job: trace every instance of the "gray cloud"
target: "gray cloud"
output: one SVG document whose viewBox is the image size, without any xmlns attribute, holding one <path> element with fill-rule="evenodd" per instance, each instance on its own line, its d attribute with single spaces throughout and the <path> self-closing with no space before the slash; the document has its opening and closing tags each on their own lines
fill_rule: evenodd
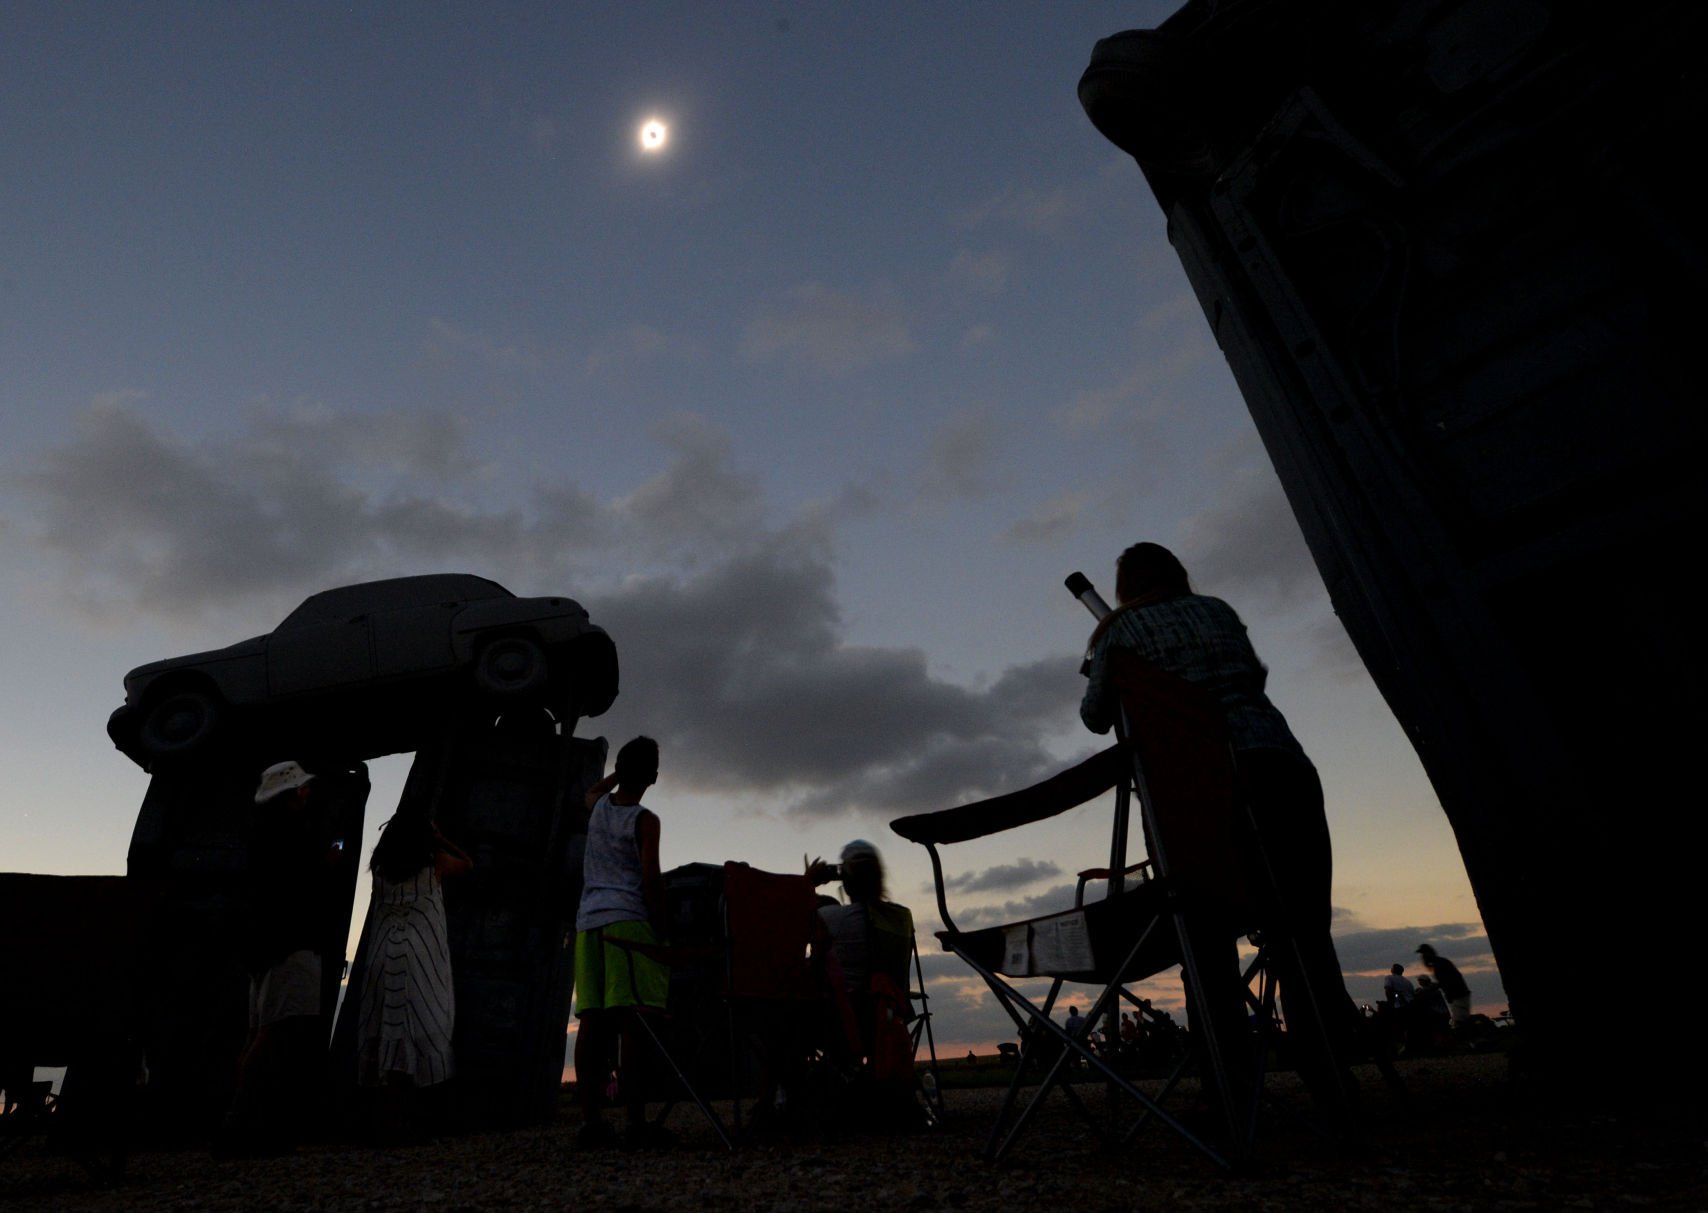
<svg viewBox="0 0 1708 1213">
<path fill-rule="evenodd" d="M 1430 943 L 1468 972 L 1493 967 L 1492 952 L 1482 926 L 1476 922 L 1378 929 L 1362 928 L 1335 933 L 1335 942 L 1344 972 L 1385 974 L 1393 963 L 1403 963 L 1410 969 L 1422 968 L 1415 951 L 1420 944 Z"/>
<path fill-rule="evenodd" d="M 1280 483 L 1254 435 L 1218 453 L 1205 472 L 1222 477 L 1218 503 L 1189 517 L 1182 525 L 1178 550 L 1200 589 L 1279 612 L 1307 606 L 1298 639 L 1314 670 L 1339 682 L 1359 682 L 1367 678 L 1362 661 L 1340 621 L 1331 611 L 1322 579 Z"/>
<path fill-rule="evenodd" d="M 758 475 L 733 468 L 729 436 L 693 414 L 678 413 L 653 426 L 653 437 L 677 457 L 665 470 L 617 502 L 615 509 L 633 522 L 632 531 L 657 552 L 708 549 L 714 552 L 727 550 L 764 529 L 764 504 Z"/>
<path fill-rule="evenodd" d="M 951 907 L 957 926 L 963 929 L 991 926 L 1028 919 L 1073 908 L 1076 884 L 1062 883 L 1033 896 L 965 908 Z M 1087 899 L 1095 902 L 1100 895 L 1094 891 Z"/>
<path fill-rule="evenodd" d="M 881 818 L 940 808 L 1036 781 L 1059 764 L 1038 738 L 1070 709 L 1078 693 L 1072 660 L 1057 658 L 1010 669 L 981 691 L 933 679 L 920 650 L 845 644 L 829 555 L 815 539 L 803 544 L 793 532 L 772 535 L 758 546 L 688 577 L 632 579 L 589 604 L 617 640 L 624 662 L 624 693 L 612 715 L 671 740 L 672 765 L 704 789 L 781 797 L 798 816 L 864 811 Z"/>
<path fill-rule="evenodd" d="M 440 318 L 430 320 L 428 337 L 423 352 L 428 359 L 436 362 L 457 358 L 469 358 L 503 371 L 519 371 L 539 368 L 544 359 L 540 351 L 527 343 L 495 336 Z"/>
<path fill-rule="evenodd" d="M 1032 514 L 1013 523 L 1003 533 L 1004 538 L 1013 543 L 1037 543 L 1056 542 L 1062 540 L 1076 528 L 1090 503 L 1090 495 L 1082 491 L 1070 490 L 1040 505 Z"/>
<path fill-rule="evenodd" d="M 701 351 L 693 341 L 668 334 L 651 325 L 638 323 L 595 335 L 585 342 L 584 365 L 589 372 L 602 372 L 649 363 L 672 357 L 693 357 Z"/>
<path fill-rule="evenodd" d="M 1303 639 L 1311 656 L 1311 664 L 1332 679 L 1344 683 L 1361 682 L 1368 676 L 1363 662 L 1339 617 L 1330 613 L 1310 623 L 1304 631 Z"/>
<path fill-rule="evenodd" d="M 820 372 L 842 374 L 905 355 L 914 348 L 899 301 L 885 291 L 864 295 L 838 290 L 816 283 L 807 283 L 791 292 L 785 301 L 764 310 L 748 324 L 743 337 L 743 354 L 753 362 L 780 361 Z"/>
<path fill-rule="evenodd" d="M 938 429 L 929 442 L 922 474 L 921 494 L 928 499 L 970 499 L 988 495 L 995 486 L 993 475 L 996 460 L 997 432 L 995 423 L 987 413 L 972 410 L 953 417 Z"/>
<path fill-rule="evenodd" d="M 980 690 L 935 679 L 917 648 L 847 644 L 835 588 L 834 535 L 839 519 L 869 509 L 869 496 L 853 486 L 777 525 L 769 523 L 757 478 L 736 466 L 726 436 L 696 416 L 673 416 L 654 431 L 667 456 L 663 469 L 614 501 L 601 501 L 574 485 L 510 486 L 510 504 L 483 505 L 492 492 L 453 418 L 431 413 L 354 416 L 314 410 L 260 410 L 240 434 L 190 443 L 151 421 L 133 403 L 117 399 L 88 409 L 71 439 L 36 461 L 20 478 L 32 508 L 15 530 L 56 561 L 72 604 L 111 620 L 150 615 L 194 628 L 198 621 L 246 619 L 237 635 L 196 637 L 205 648 L 263 630 L 312 590 L 373 578 L 457 567 L 491 576 L 523 592 L 574 592 L 616 639 L 623 662 L 623 693 L 605 728 L 644 730 L 668 741 L 672 770 L 697 789 L 765 796 L 798 814 L 864 812 L 876 818 L 947 806 L 1034 782 L 1060 765 L 1039 740 L 1072 710 L 1079 689 L 1070 654 L 1011 668 Z"/>
<path fill-rule="evenodd" d="M 979 253 L 963 250 L 954 257 L 947 274 L 950 284 L 961 290 L 991 295 L 1000 294 L 1006 285 L 1010 269 L 1010 259 L 1006 254 L 994 251 Z"/>
<path fill-rule="evenodd" d="M 623 715 L 673 738 L 673 757 L 701 787 L 783 796 L 797 815 L 862 811 L 888 816 L 945 807 L 1034 781 L 1057 765 L 1038 737 L 1073 704 L 1072 662 L 1054 661 L 1067 677 L 1034 666 L 1011 670 L 985 691 L 976 691 L 933 679 L 919 650 L 844 644 L 829 563 L 778 544 L 685 580 L 648 579 L 599 600 L 599 615 L 617 638 L 625 661 Z"/>
<path fill-rule="evenodd" d="M 956 978 L 968 975 L 970 971 L 965 962 L 958 956 L 946 951 L 934 950 L 929 946 L 930 942 L 922 936 L 919 939 L 921 967 L 928 981 L 938 978 Z"/>
<path fill-rule="evenodd" d="M 253 409 L 248 420 L 253 434 L 248 446 L 254 460 L 284 460 L 294 468 L 304 463 L 319 467 L 344 463 L 443 481 L 479 474 L 481 466 L 468 449 L 464 424 L 451 414 L 437 411 L 391 411 L 374 414 L 340 412 L 322 405 L 282 406 L 264 402 Z"/>
<path fill-rule="evenodd" d="M 1132 188 L 1131 165 L 1122 157 L 1111 157 L 1096 171 L 1074 181 L 1044 186 L 1027 183 L 1010 183 L 972 208 L 962 219 L 968 226 L 977 227 L 992 224 L 1025 228 L 1058 240 L 1069 235 L 1094 215 L 1105 214 L 1130 202 Z"/>
<path fill-rule="evenodd" d="M 1278 480 L 1269 466 L 1252 464 L 1231 476 L 1217 505 L 1190 516 L 1181 527 L 1180 553 L 1196 584 L 1208 592 L 1225 594 L 1240 601 L 1261 600 L 1283 608 L 1293 606 L 1322 591 L 1322 581 Z"/>
<path fill-rule="evenodd" d="M 308 586 L 318 587 L 413 569 L 429 559 L 437 567 L 469 561 L 531 569 L 531 552 L 540 539 L 519 510 L 480 508 L 454 491 L 453 484 L 474 479 L 477 463 L 468 455 L 460 421 L 431 411 L 352 415 L 313 409 L 257 408 L 240 436 L 188 443 L 154 425 L 129 401 L 103 400 L 80 415 L 74 439 L 37 459 L 18 479 L 35 504 L 28 530 L 34 543 L 60 559 L 67 600 L 97 616 L 134 611 L 190 621 L 223 607 L 276 608 Z"/>
<path fill-rule="evenodd" d="M 1427 973 L 1415 951 L 1419 944 L 1429 942 L 1460 968 L 1472 990 L 1473 1004 L 1478 1007 L 1504 1007 L 1506 996 L 1489 942 L 1480 923 L 1455 923 L 1335 932 L 1335 943 L 1348 991 L 1356 1001 L 1373 1003 L 1382 999 L 1381 979 L 1395 962 L 1403 964 L 1410 979 Z"/>
<path fill-rule="evenodd" d="M 961 893 L 1001 891 L 1022 887 L 1042 879 L 1058 876 L 1062 869 L 1053 861 L 1022 858 L 1013 863 L 995 866 L 979 871 L 946 878 L 945 884 L 948 889 Z"/>
<path fill-rule="evenodd" d="M 1051 412 L 1052 419 L 1070 431 L 1097 430 L 1114 423 L 1130 430 L 1136 423 L 1144 427 L 1143 445 L 1155 454 L 1168 434 L 1164 420 L 1194 406 L 1176 396 L 1215 355 L 1215 347 L 1194 294 L 1184 291 L 1149 308 L 1136 323 L 1132 332 L 1132 355 L 1126 371 L 1113 381 L 1083 388 Z"/>
</svg>

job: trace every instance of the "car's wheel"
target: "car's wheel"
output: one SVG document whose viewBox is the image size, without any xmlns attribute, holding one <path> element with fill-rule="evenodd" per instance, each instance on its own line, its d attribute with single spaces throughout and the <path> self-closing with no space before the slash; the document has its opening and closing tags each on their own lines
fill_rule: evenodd
<svg viewBox="0 0 1708 1213">
<path fill-rule="evenodd" d="M 475 663 L 474 674 L 476 685 L 488 695 L 511 698 L 534 694 L 544 689 L 549 680 L 549 666 L 545 652 L 533 639 L 522 636 L 506 636 L 493 640 L 482 649 Z"/>
<path fill-rule="evenodd" d="M 222 704 L 216 695 L 202 689 L 184 688 L 167 694 L 146 707 L 138 735 L 139 746 L 151 759 L 183 757 L 203 747 L 218 729 L 222 713 Z"/>
</svg>

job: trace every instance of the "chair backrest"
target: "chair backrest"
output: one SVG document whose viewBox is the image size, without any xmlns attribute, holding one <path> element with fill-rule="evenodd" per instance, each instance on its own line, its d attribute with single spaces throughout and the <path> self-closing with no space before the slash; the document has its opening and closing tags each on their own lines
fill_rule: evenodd
<svg viewBox="0 0 1708 1213">
<path fill-rule="evenodd" d="M 1233 760 L 1222 708 L 1206 690 L 1123 649 L 1109 650 L 1110 678 L 1119 692 L 1125 718 L 1124 729 L 1145 804 L 1146 847 L 1160 874 L 1169 878 L 1190 895 L 1213 898 L 1237 914 L 1250 913 L 1251 898 L 1238 839 L 1237 797 Z"/>
<path fill-rule="evenodd" d="M 868 954 L 872 976 L 884 975 L 905 995 L 910 983 L 909 969 L 913 958 L 914 940 L 914 926 L 910 910 L 898 904 L 885 902 L 868 906 L 869 923 Z"/>
<path fill-rule="evenodd" d="M 764 872 L 739 863 L 725 863 L 723 892 L 729 964 L 728 993 L 734 998 L 813 1002 L 823 995 L 822 977 L 815 971 L 812 952 L 820 934 L 817 892 L 808 877 Z"/>
<path fill-rule="evenodd" d="M 902 837 L 924 844 L 931 854 L 939 912 L 947 929 L 958 935 L 948 908 L 937 846 L 984 837 L 1065 812 L 1130 779 L 1140 786 L 1147 851 L 1156 877 L 1168 877 L 1168 887 L 1205 904 L 1214 903 L 1246 927 L 1253 921 L 1252 885 L 1244 869 L 1232 755 L 1221 705 L 1202 688 L 1126 650 L 1113 647 L 1108 653 L 1110 676 L 1124 706 L 1121 742 L 1032 787 L 953 808 L 895 819 L 890 827 Z M 1125 862 L 1126 823 L 1119 808 L 1114 819 L 1111 852 Z M 1123 900 L 1154 896 L 1129 886 Z M 1088 915 L 1097 914 L 1095 904 L 1085 907 Z"/>
</svg>

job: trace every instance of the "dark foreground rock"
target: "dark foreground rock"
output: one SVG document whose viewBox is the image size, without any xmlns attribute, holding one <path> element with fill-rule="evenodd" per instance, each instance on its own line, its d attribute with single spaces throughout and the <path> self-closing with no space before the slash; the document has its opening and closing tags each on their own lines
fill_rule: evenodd
<svg viewBox="0 0 1708 1213">
<path fill-rule="evenodd" d="M 280 1159 L 219 1161 L 204 1152 L 137 1150 L 120 1185 L 102 1190 L 72 1161 L 29 1139 L 0 1158 L 0 1205 L 10 1210 L 364 1210 L 607 1209 L 631 1213 L 665 1210 L 1015 1211 L 1097 1213 L 1147 1209 L 1342 1210 L 1708 1209 L 1708 1161 L 1703 1114 L 1612 1113 L 1570 1093 L 1540 1100 L 1510 1085 L 1501 1056 L 1468 1056 L 1401 1063 L 1411 1099 L 1398 1101 L 1373 1072 L 1359 1072 L 1366 1093 L 1365 1142 L 1353 1150 L 1314 1127 L 1291 1075 L 1271 1077 L 1274 1101 L 1254 1168 L 1229 1176 L 1154 1126 L 1117 1155 L 1106 1153 L 1058 1095 L 1007 1164 L 992 1168 L 978 1157 L 1001 1091 L 949 1091 L 950 1122 L 943 1130 L 919 1136 L 773 1139 L 726 1153 L 690 1104 L 678 1107 L 669 1121 L 682 1140 L 675 1150 L 635 1154 L 576 1148 L 574 1115 L 525 1131 L 468 1135 L 389 1151 L 339 1144 L 308 1146 Z M 1100 1090 L 1085 1086 L 1090 1107 L 1102 1108 Z"/>
</svg>

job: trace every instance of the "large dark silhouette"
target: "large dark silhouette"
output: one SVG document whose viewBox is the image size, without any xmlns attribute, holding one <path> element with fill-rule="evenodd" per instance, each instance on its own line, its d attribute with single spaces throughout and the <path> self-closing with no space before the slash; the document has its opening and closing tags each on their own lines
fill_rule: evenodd
<svg viewBox="0 0 1708 1213">
<path fill-rule="evenodd" d="M 1155 29 L 1118 34 L 1098 44 L 1078 89 L 1090 121 L 1137 162 L 1168 219 L 1169 234 L 1266 444 L 1342 622 L 1419 753 L 1453 825 L 1530 1059 L 1539 1074 L 1618 1077 L 1703 1068 L 1690 1000 L 1653 997 L 1643 986 L 1677 967 L 1671 938 L 1697 918 L 1687 862 L 1703 671 L 1690 556 L 1700 548 L 1702 430 L 1698 368 L 1702 229 L 1684 165 L 1702 130 L 1705 84 L 1697 62 L 1708 11 L 1685 2 L 1631 7 L 1476 0 L 1398 5 L 1193 2 Z M 1585 1036 L 1578 1007 L 1556 995 L 1558 979 L 1587 957 L 1627 978 L 1647 1022 L 1641 1034 Z"/>
<path fill-rule="evenodd" d="M 217 650 L 151 663 L 126 675 L 127 700 L 108 724 L 114 742 L 153 775 L 132 837 L 128 874 L 160 891 L 162 925 L 146 940 L 150 978 L 143 993 L 153 1123 L 195 1130 L 225 1102 L 242 1037 L 245 976 L 238 955 L 250 859 L 244 842 L 256 778 L 267 765 L 289 758 L 344 790 L 317 824 L 321 843 L 340 854 L 339 879 L 326 882 L 323 1022 L 332 1025 L 361 852 L 368 781 L 362 760 L 400 751 L 416 753 L 397 813 L 438 822 L 476 857 L 476 870 L 445 897 L 456 996 L 457 1121 L 474 1125 L 536 1121 L 556 1111 L 573 972 L 569 929 L 580 888 L 583 790 L 600 776 L 605 743 L 573 736 L 578 718 L 603 713 L 618 692 L 616 646 L 572 598 L 518 598 L 489 580 L 462 574 L 437 574 L 341 587 L 313 595 L 271 634 Z M 339 1095 L 355 1082 L 355 1004 L 347 999 L 331 1039 L 333 1085 L 320 1093 L 330 1126 Z M 359 960 L 348 988 L 361 988 Z"/>
<path fill-rule="evenodd" d="M 224 751 L 259 746 L 268 762 L 329 755 L 355 761 L 414 749 L 478 696 L 498 705 L 544 703 L 560 719 L 599 715 L 609 707 L 618 689 L 615 647 L 577 601 L 564 597 L 519 598 L 493 581 L 467 574 L 429 574 L 337 587 L 310 596 L 270 633 L 220 649 L 145 664 L 125 675 L 126 701 L 110 717 L 107 730 L 115 745 L 147 770 Z"/>
</svg>

